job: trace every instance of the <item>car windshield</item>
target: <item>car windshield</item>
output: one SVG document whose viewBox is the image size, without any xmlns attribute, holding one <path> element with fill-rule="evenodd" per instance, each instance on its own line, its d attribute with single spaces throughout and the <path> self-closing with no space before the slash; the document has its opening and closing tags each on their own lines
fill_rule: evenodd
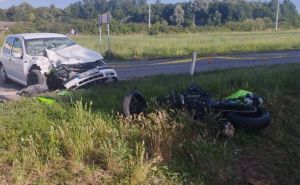
<svg viewBox="0 0 300 185">
<path fill-rule="evenodd" d="M 45 48 L 46 49 L 56 51 L 72 46 L 76 44 L 75 42 L 70 39 L 66 37 L 62 37 L 64 38 L 49 38 L 31 39 L 25 40 L 26 50 L 27 54 L 33 56 L 43 56 Z"/>
</svg>

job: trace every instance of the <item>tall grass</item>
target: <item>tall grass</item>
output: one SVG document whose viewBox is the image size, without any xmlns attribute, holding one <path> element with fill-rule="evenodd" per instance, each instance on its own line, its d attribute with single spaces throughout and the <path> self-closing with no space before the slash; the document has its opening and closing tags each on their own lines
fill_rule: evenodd
<svg viewBox="0 0 300 185">
<path fill-rule="evenodd" d="M 51 106 L 26 98 L 19 101 L 0 104 L 0 184 L 155 184 L 245 184 L 249 183 L 272 184 L 299 184 L 299 159 L 300 145 L 299 141 L 300 131 L 299 99 L 300 85 L 298 81 L 300 73 L 300 65 L 289 65 L 250 69 L 228 70 L 197 75 L 192 79 L 186 76 L 163 76 L 143 79 L 138 81 L 122 82 L 117 87 L 111 86 L 101 87 L 78 91 L 71 94 L 72 100 L 68 97 Z M 179 90 L 184 89 L 192 80 L 212 93 L 214 97 L 223 97 L 238 89 L 248 89 L 266 97 L 266 108 L 271 111 L 273 118 L 271 126 L 266 130 L 256 133 L 248 133 L 238 132 L 234 139 L 218 138 L 214 129 L 218 126 L 210 120 L 195 123 L 190 117 L 183 112 L 177 112 L 166 110 L 157 110 L 153 107 L 154 97 L 164 95 L 172 89 Z M 127 119 L 116 113 L 121 109 L 122 97 L 128 90 L 139 89 L 149 99 L 150 107 L 149 114 Z"/>
<path fill-rule="evenodd" d="M 192 52 L 196 51 L 201 55 L 210 55 L 237 52 L 246 52 L 269 51 L 299 49 L 300 47 L 300 30 L 294 30 L 292 31 L 280 31 L 276 32 L 272 31 L 256 32 L 221 32 L 205 33 L 183 34 L 164 34 L 155 36 L 143 35 L 135 35 L 113 36 L 111 41 L 112 55 L 114 58 L 127 60 L 132 59 L 157 58 L 172 57 L 189 56 Z M 74 38 L 74 40 L 83 45 L 92 49 L 99 51 L 99 38 L 96 36 L 79 36 Z M 107 49 L 105 40 L 103 40 L 102 53 L 106 54 Z"/>
<path fill-rule="evenodd" d="M 179 34 L 163 34 L 154 36 L 150 36 L 145 34 L 133 35 L 124 35 L 112 36 L 111 42 L 112 54 L 112 59 L 128 60 L 135 59 L 177 57 L 181 57 L 190 56 L 192 52 L 197 51 L 201 55 L 209 55 L 230 53 L 243 52 L 275 51 L 280 50 L 285 50 L 300 49 L 300 30 L 291 30 L 289 31 L 277 31 L 279 32 L 271 31 L 249 32 L 222 32 Z M 100 51 L 99 42 L 99 36 L 77 36 L 72 38 L 84 46 L 97 51 Z M 105 36 L 102 41 L 102 49 L 101 53 L 108 57 Z M 4 39 L 4 35 L 0 33 L 0 43 L 2 44 Z"/>
</svg>

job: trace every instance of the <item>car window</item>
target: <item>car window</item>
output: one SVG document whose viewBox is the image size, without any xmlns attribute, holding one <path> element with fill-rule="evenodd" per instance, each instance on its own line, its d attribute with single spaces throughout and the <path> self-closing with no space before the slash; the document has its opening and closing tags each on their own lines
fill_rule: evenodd
<svg viewBox="0 0 300 185">
<path fill-rule="evenodd" d="M 3 49 L 3 53 L 9 55 L 11 55 L 11 50 L 13 43 L 15 39 L 16 38 L 11 37 L 7 39 L 4 45 Z"/>
<path fill-rule="evenodd" d="M 22 43 L 20 39 L 16 38 L 13 45 L 12 52 L 19 54 L 22 56 L 23 54 L 22 47 Z"/>
<path fill-rule="evenodd" d="M 34 56 L 42 56 L 45 49 L 53 51 L 57 51 L 71 46 L 75 45 L 76 43 L 70 39 L 66 37 L 62 37 L 64 38 L 47 38 L 35 39 L 31 39 L 25 40 L 26 49 L 26 53 L 29 55 Z"/>
</svg>

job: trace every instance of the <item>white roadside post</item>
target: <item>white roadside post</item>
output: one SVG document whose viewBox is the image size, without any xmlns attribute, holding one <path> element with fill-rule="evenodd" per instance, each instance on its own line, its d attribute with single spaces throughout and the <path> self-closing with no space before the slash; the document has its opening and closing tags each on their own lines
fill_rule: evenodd
<svg viewBox="0 0 300 185">
<path fill-rule="evenodd" d="M 193 76 L 194 76 L 196 63 L 197 57 L 197 52 L 193 52 L 193 58 L 190 71 L 190 75 Z"/>
</svg>

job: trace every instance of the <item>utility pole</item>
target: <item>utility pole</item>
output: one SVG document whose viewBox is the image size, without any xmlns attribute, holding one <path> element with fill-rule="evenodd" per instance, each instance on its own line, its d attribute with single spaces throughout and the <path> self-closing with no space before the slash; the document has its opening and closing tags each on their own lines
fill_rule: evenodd
<svg viewBox="0 0 300 185">
<path fill-rule="evenodd" d="M 276 32 L 278 29 L 278 24 L 279 18 L 280 4 L 279 0 L 278 1 L 277 9 L 276 22 Z"/>
<path fill-rule="evenodd" d="M 149 0 L 149 9 L 148 7 L 149 12 L 147 13 L 149 13 L 148 18 L 149 30 L 151 27 L 151 1 Z"/>
<path fill-rule="evenodd" d="M 195 12 L 193 10 L 193 1 L 192 0 L 188 1 L 190 2 L 190 8 L 192 8 L 192 16 L 193 26 L 197 25 L 195 23 Z"/>
</svg>

